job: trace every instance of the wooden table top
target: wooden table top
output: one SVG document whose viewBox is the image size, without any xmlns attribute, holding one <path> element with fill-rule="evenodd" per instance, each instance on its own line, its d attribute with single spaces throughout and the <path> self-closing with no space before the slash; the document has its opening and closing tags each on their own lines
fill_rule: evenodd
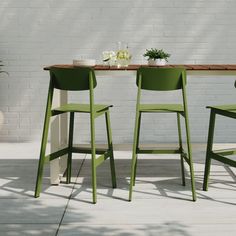
<svg viewBox="0 0 236 236">
<path fill-rule="evenodd" d="M 174 64 L 169 64 L 171 65 L 161 66 L 149 66 L 150 67 L 172 68 L 176 68 L 181 67 L 186 69 L 187 70 L 202 70 L 200 71 L 209 70 L 220 70 L 218 71 L 236 70 L 236 64 L 184 64 L 180 65 Z M 132 64 L 127 67 L 123 67 L 119 68 L 116 66 L 115 66 L 95 65 L 94 68 L 93 66 L 94 70 L 131 70 L 131 71 L 136 70 L 140 67 L 149 67 L 147 66 L 149 65 L 133 64 Z M 53 66 L 53 67 L 66 68 L 72 68 L 76 67 L 72 64 L 63 64 L 59 65 L 54 65 L 50 66 L 44 67 L 44 70 L 48 70 Z"/>
</svg>

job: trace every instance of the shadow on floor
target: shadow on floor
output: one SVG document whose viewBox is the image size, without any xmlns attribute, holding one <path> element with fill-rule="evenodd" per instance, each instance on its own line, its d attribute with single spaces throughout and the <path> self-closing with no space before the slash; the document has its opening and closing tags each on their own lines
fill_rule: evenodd
<svg viewBox="0 0 236 236">
<path fill-rule="evenodd" d="M 136 184 L 134 187 L 134 196 L 139 197 L 143 194 L 143 197 L 165 197 L 174 198 L 191 201 L 191 188 L 188 165 L 185 166 L 186 186 L 182 186 L 180 163 L 179 159 L 153 159 L 143 158 L 138 161 Z M 25 160 L 13 159 L 6 160 L 0 159 L 0 198 L 4 198 L 33 197 L 35 185 L 36 174 L 38 161 L 30 159 Z M 84 162 L 81 160 L 73 160 L 72 183 L 68 185 L 62 182 L 59 186 L 51 186 L 49 179 L 49 166 L 45 166 L 42 190 L 41 196 L 47 197 L 74 198 L 86 202 L 91 202 L 91 160 L 87 158 Z M 130 174 L 130 167 L 131 161 L 127 159 L 116 159 L 116 166 L 118 189 L 111 189 L 111 181 L 109 161 L 107 161 L 97 169 L 97 189 L 98 197 L 110 197 L 122 200 L 127 201 L 128 197 Z M 230 168 L 218 165 L 224 169 L 216 170 L 211 171 L 214 178 L 210 180 L 209 189 L 216 189 L 224 191 L 236 191 L 235 186 L 236 178 L 234 173 Z M 211 198 L 202 191 L 203 172 L 204 164 L 199 171 L 199 166 L 195 172 L 196 180 L 196 188 L 200 198 Z M 227 175 L 232 177 L 226 180 L 220 177 Z M 80 173 L 78 175 L 78 169 L 81 169 Z M 216 183 L 221 184 L 216 186 Z"/>
<path fill-rule="evenodd" d="M 103 225 L 99 226 L 98 224 L 97 226 L 91 225 L 93 226 L 74 225 L 68 224 L 70 225 L 62 225 L 61 230 L 59 234 L 60 235 L 68 235 L 73 236 L 71 235 L 96 236 L 100 235 L 109 236 L 139 236 L 143 235 L 148 236 L 154 236 L 158 235 L 163 236 L 171 236 L 169 235 L 178 236 L 189 236 L 192 234 L 188 233 L 188 226 L 181 223 L 175 222 L 166 222 L 164 223 L 155 225 L 149 224 L 151 225 L 115 225 L 109 226 Z"/>
</svg>

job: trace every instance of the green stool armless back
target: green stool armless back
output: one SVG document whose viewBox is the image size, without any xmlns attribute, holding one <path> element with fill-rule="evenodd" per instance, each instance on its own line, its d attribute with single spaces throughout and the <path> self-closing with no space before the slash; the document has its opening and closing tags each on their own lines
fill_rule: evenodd
<svg viewBox="0 0 236 236">
<path fill-rule="evenodd" d="M 214 129 L 215 127 L 215 119 L 216 115 L 220 115 L 222 116 L 231 118 L 236 119 L 236 104 L 232 104 L 233 105 L 208 106 L 207 108 L 210 108 L 210 119 L 209 123 L 208 140 L 206 154 L 205 168 L 204 175 L 203 190 L 206 191 L 208 190 L 208 183 L 210 172 L 210 167 L 212 158 L 213 159 L 233 167 L 236 167 L 236 161 L 231 159 L 227 158 L 227 156 L 234 155 L 236 154 L 236 149 L 231 149 L 217 150 L 213 150 Z M 235 89 L 236 87 L 236 80 L 235 82 Z"/>
<path fill-rule="evenodd" d="M 113 189 L 116 187 L 116 180 L 114 159 L 113 152 L 113 147 L 110 123 L 109 108 L 112 105 L 94 104 L 94 93 L 93 91 L 97 84 L 93 68 L 86 67 L 64 68 L 50 67 L 50 81 L 47 102 L 42 138 L 36 185 L 35 192 L 35 197 L 39 197 L 41 190 L 43 171 L 44 164 L 68 153 L 66 175 L 67 183 L 70 183 L 71 177 L 71 171 L 72 153 L 91 153 L 92 171 L 93 203 L 96 203 L 97 199 L 96 192 L 96 168 L 109 157 L 110 161 L 112 182 Z M 45 155 L 49 129 L 50 119 L 53 115 L 54 116 L 69 112 L 70 114 L 68 147 L 62 149 L 50 154 Z M 73 147 L 74 114 L 75 113 L 88 113 L 90 117 L 91 144 L 91 148 L 81 148 Z M 52 109 L 53 92 L 56 89 L 71 91 L 77 91 L 88 90 L 90 103 L 88 104 L 68 104 Z M 96 149 L 95 140 L 95 117 L 105 114 L 108 144 L 108 148 L 100 150 Z M 101 154 L 97 158 L 96 154 Z"/>
<path fill-rule="evenodd" d="M 156 154 L 179 153 L 181 161 L 182 183 L 185 186 L 184 159 L 190 168 L 191 181 L 192 197 L 193 201 L 196 201 L 194 174 L 192 159 L 192 155 L 189 126 L 188 115 L 186 92 L 185 88 L 186 82 L 186 73 L 185 69 L 181 68 L 167 68 L 141 67 L 137 72 L 137 76 L 136 83 L 138 87 L 136 109 L 136 114 L 134 134 L 133 149 L 131 171 L 131 175 L 129 196 L 129 200 L 132 201 L 132 195 L 133 187 L 135 183 L 137 164 L 137 154 Z M 141 113 L 152 113 L 154 112 L 165 113 L 177 113 L 177 122 L 179 138 L 179 148 L 176 150 L 151 150 L 143 149 L 139 148 L 139 139 L 141 119 Z M 182 89 L 183 104 L 140 104 L 141 94 L 141 90 L 166 91 L 177 90 Z M 187 153 L 184 151 L 182 143 L 180 121 L 180 115 L 182 115 L 185 120 L 187 145 Z"/>
</svg>

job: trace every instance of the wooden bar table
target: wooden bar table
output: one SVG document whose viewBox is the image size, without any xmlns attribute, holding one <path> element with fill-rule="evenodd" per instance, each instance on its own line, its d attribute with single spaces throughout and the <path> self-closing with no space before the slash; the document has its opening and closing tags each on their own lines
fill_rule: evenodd
<svg viewBox="0 0 236 236">
<path fill-rule="evenodd" d="M 181 67 L 186 69 L 187 75 L 204 76 L 215 75 L 236 76 L 236 64 L 198 64 L 185 64 L 181 65 L 173 64 L 169 64 L 171 65 L 162 66 L 162 68 L 176 68 Z M 51 125 L 51 152 L 57 151 L 60 147 L 68 144 L 68 136 L 67 138 L 68 129 L 67 125 L 68 121 L 67 114 L 63 114 L 63 115 L 52 118 Z M 94 66 L 96 76 L 113 76 L 117 75 L 132 76 L 135 78 L 137 69 L 142 66 L 147 68 L 147 65 L 134 64 L 127 67 L 116 68 L 118 66 L 110 66 L 98 65 Z M 59 184 L 62 176 L 66 169 L 67 156 L 63 156 L 50 162 L 50 166 L 51 184 Z M 57 107 L 66 103 L 68 99 L 66 91 L 55 90 L 54 95 L 53 103 L 53 107 Z M 74 68 L 74 65 L 66 65 L 54 65 L 52 66 L 63 68 Z M 44 70 L 49 70 L 51 66 L 49 66 L 44 68 Z M 151 66 L 154 67 L 159 67 L 157 66 Z"/>
</svg>

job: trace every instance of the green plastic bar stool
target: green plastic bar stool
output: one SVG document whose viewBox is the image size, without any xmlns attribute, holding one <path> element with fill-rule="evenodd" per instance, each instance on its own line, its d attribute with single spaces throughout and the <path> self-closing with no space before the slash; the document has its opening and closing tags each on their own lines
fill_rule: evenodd
<svg viewBox="0 0 236 236">
<path fill-rule="evenodd" d="M 236 154 L 236 149 L 235 149 L 213 150 L 214 129 L 215 127 L 215 119 L 216 115 L 220 115 L 222 116 L 231 118 L 236 119 L 236 105 L 234 104 L 232 105 L 208 106 L 207 108 L 210 108 L 210 119 L 209 123 L 208 140 L 206 154 L 205 168 L 204 175 L 203 190 L 206 191 L 208 190 L 208 184 L 210 172 L 211 160 L 213 159 L 233 167 L 236 167 L 236 161 L 231 159 L 227 158 L 227 156 L 234 155 Z M 235 82 L 235 88 L 236 86 L 236 80 Z"/>
<path fill-rule="evenodd" d="M 95 74 L 93 69 L 88 67 L 64 68 L 50 67 L 50 81 L 47 102 L 42 138 L 36 185 L 35 192 L 35 198 L 40 196 L 44 164 L 49 162 L 66 154 L 68 154 L 66 175 L 67 183 L 70 183 L 71 179 L 71 175 L 72 153 L 87 153 L 91 154 L 93 200 L 95 204 L 97 200 L 96 191 L 96 168 L 108 158 L 110 158 L 111 175 L 113 188 L 116 188 L 116 179 L 113 149 L 109 110 L 110 105 L 94 104 L 94 89 L 97 84 Z M 55 152 L 45 155 L 49 129 L 50 119 L 53 116 L 59 115 L 65 113 L 70 113 L 68 146 Z M 91 144 L 91 148 L 81 148 L 73 147 L 74 114 L 75 113 L 88 113 L 90 117 Z M 54 89 L 73 91 L 81 91 L 88 90 L 89 94 L 90 104 L 68 104 L 52 109 L 53 93 Z M 95 139 L 95 119 L 101 115 L 105 115 L 106 127 L 107 131 L 108 147 L 107 149 L 100 149 L 96 148 Z M 97 153 L 99 156 L 95 157 Z"/>
<path fill-rule="evenodd" d="M 186 73 L 185 69 L 181 68 L 167 68 L 141 67 L 137 72 L 137 76 L 136 83 L 138 87 L 136 109 L 136 114 L 134 134 L 133 149 L 131 171 L 131 175 L 129 195 L 129 201 L 133 200 L 132 199 L 132 195 L 133 187 L 135 184 L 136 173 L 137 163 L 137 158 L 138 154 L 180 154 L 182 177 L 182 183 L 185 187 L 184 159 L 190 168 L 191 181 L 192 197 L 193 201 L 196 201 L 195 183 L 194 176 L 194 171 L 193 167 L 189 125 L 186 92 L 185 86 L 186 84 Z M 169 150 L 171 149 L 163 150 L 151 150 L 143 149 L 139 148 L 139 139 L 141 119 L 141 113 L 177 113 L 177 121 L 179 140 L 179 148 L 175 150 Z M 183 104 L 140 104 L 141 94 L 141 90 L 166 91 L 177 90 L 182 89 Z M 180 121 L 180 115 L 182 115 L 185 121 L 186 130 L 187 148 L 187 152 L 184 151 L 182 143 Z"/>
</svg>

